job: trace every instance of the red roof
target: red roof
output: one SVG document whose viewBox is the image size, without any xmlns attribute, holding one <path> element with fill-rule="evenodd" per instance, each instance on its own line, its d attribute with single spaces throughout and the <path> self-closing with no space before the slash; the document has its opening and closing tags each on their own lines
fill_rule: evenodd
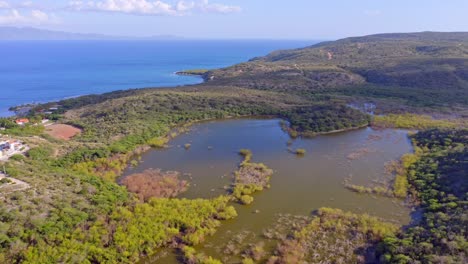
<svg viewBox="0 0 468 264">
<path fill-rule="evenodd" d="M 25 118 L 20 118 L 22 119 L 18 119 L 17 118 L 16 123 L 29 123 L 29 119 Z"/>
</svg>

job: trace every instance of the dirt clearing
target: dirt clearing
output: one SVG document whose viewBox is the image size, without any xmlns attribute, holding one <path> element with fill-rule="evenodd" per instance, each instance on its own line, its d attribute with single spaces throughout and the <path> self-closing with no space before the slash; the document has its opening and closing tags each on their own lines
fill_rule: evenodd
<svg viewBox="0 0 468 264">
<path fill-rule="evenodd" d="M 81 133 L 81 129 L 68 125 L 64 124 L 55 124 L 53 125 L 47 126 L 45 130 L 46 133 L 54 138 L 64 140 L 69 140 L 73 137 L 80 133 Z"/>
</svg>

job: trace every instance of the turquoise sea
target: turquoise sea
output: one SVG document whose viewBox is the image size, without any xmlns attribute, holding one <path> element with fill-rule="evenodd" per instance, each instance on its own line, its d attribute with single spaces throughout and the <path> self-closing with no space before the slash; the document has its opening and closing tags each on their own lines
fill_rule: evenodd
<svg viewBox="0 0 468 264">
<path fill-rule="evenodd" d="M 265 55 L 274 50 L 296 48 L 312 45 L 318 41 L 236 40 L 183 40 L 171 41 L 10 41 L 0 42 L 0 116 L 5 116 L 11 114 L 7 109 L 16 105 L 51 101 L 88 94 L 97 94 L 117 90 L 133 88 L 178 86 L 198 83 L 202 81 L 200 77 L 182 76 L 176 76 L 174 72 L 187 69 L 200 68 L 214 69 L 227 66 L 248 60 L 254 57 Z"/>
</svg>

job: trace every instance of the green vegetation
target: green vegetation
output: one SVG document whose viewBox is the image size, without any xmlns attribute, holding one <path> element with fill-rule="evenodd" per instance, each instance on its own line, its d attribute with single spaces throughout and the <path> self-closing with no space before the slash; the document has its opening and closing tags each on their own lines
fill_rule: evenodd
<svg viewBox="0 0 468 264">
<path fill-rule="evenodd" d="M 240 154 L 243 158 L 243 161 L 241 162 L 241 166 L 244 165 L 248 165 L 251 161 L 253 155 L 251 151 L 252 150 L 246 149 L 241 149 L 239 152 L 239 156 Z"/>
<path fill-rule="evenodd" d="M 20 154 L 16 154 L 12 155 L 9 159 L 15 161 L 20 161 L 24 159 L 24 156 Z"/>
<path fill-rule="evenodd" d="M 345 105 L 345 101 L 337 101 L 333 104 L 327 104 L 306 100 L 300 96 L 271 92 L 229 87 L 200 86 L 203 92 L 193 88 L 182 88 L 175 90 L 146 90 L 134 91 L 129 95 L 118 97 L 112 94 L 104 94 L 97 98 L 93 97 L 94 101 L 101 102 L 96 105 L 91 104 L 88 97 L 70 99 L 59 103 L 63 105 L 69 105 L 65 121 L 83 129 L 83 133 L 75 139 L 81 142 L 100 142 L 112 143 L 117 138 L 122 140 L 127 137 L 135 137 L 143 140 L 138 144 L 149 144 L 155 147 L 160 147 L 166 144 L 164 137 L 168 132 L 170 128 L 178 127 L 190 122 L 231 117 L 257 115 L 282 117 L 289 121 L 291 128 L 291 134 L 295 130 L 304 135 L 310 135 L 365 126 L 369 124 L 369 117 L 361 112 Z M 131 145 L 123 147 L 128 151 L 132 150 Z"/>
<path fill-rule="evenodd" d="M 162 148 L 166 147 L 167 143 L 169 142 L 169 138 L 165 137 L 156 137 L 147 141 L 148 145 L 154 148 Z"/>
<path fill-rule="evenodd" d="M 230 197 L 220 197 L 212 200 L 157 199 L 149 200 L 145 203 L 140 203 L 124 188 L 111 181 L 98 177 L 93 173 L 81 172 L 75 166 L 82 163 L 82 156 L 99 163 L 101 159 L 106 160 L 102 165 L 121 161 L 111 158 L 110 151 L 80 148 L 62 157 L 54 158 L 51 154 L 56 145 L 48 144 L 32 148 L 24 159 L 12 160 L 5 164 L 6 170 L 10 176 L 26 181 L 35 188 L 27 191 L 7 194 L 0 211 L 2 247 L 0 254 L 0 263 L 55 263 L 60 262 L 71 263 L 123 263 L 134 262 L 144 255 L 153 254 L 157 249 L 178 238 L 189 245 L 201 242 L 206 235 L 213 234 L 220 220 L 236 217 L 236 210 L 228 204 Z"/>
<path fill-rule="evenodd" d="M 18 127 L 18 126 L 14 121 L 13 119 L 9 118 L 0 118 L 0 126 L 1 128 L 10 129 Z"/>
<path fill-rule="evenodd" d="M 463 263 L 466 257 L 467 243 L 468 236 L 466 232 L 467 221 L 465 214 L 468 208 L 468 185 L 466 180 L 468 164 L 468 130 L 464 129 L 458 130 L 448 130 L 435 129 L 420 132 L 412 136 L 415 152 L 414 154 L 406 154 L 392 167 L 396 176 L 393 187 L 393 194 L 386 188 L 380 189 L 384 194 L 404 198 L 409 193 L 417 202 L 422 213 L 421 220 L 406 229 L 383 238 L 382 243 L 378 252 L 380 262 L 387 263 Z M 362 193 L 377 193 L 377 189 L 351 185 L 346 187 Z"/>
<path fill-rule="evenodd" d="M 298 148 L 300 149 L 297 149 L 295 150 L 295 154 L 299 156 L 304 156 L 306 154 L 306 150 L 304 149 Z"/>
<path fill-rule="evenodd" d="M 234 183 L 231 191 L 234 198 L 238 200 L 242 204 L 248 205 L 252 203 L 254 199 L 251 195 L 257 191 L 261 191 L 265 188 L 269 188 L 269 181 L 273 171 L 265 165 L 261 163 L 251 163 L 252 153 L 249 149 L 242 149 L 238 152 L 244 158 L 240 165 L 238 170 L 234 173 L 235 175 Z"/>
<path fill-rule="evenodd" d="M 192 70 L 187 70 L 176 72 L 176 74 L 181 75 L 200 75 L 202 76 L 208 72 L 210 70 L 204 69 L 190 69 Z"/>
<path fill-rule="evenodd" d="M 421 154 L 421 150 L 415 145 L 415 154 L 406 154 L 402 156 L 398 165 L 394 168 L 395 178 L 393 186 L 393 192 L 396 197 L 402 198 L 406 198 L 408 191 L 409 186 L 408 179 L 410 176 L 411 171 L 411 167 L 417 162 Z"/>
<path fill-rule="evenodd" d="M 40 146 L 42 147 L 38 147 L 32 148 L 30 149 L 27 154 L 29 158 L 33 159 L 31 160 L 42 161 L 48 161 L 52 153 L 52 148 L 51 148 L 48 146 Z"/>
<path fill-rule="evenodd" d="M 402 113 L 406 112 L 425 113 L 444 112 L 448 114 L 465 112 L 468 102 L 468 33 L 447 33 L 425 32 L 408 34 L 387 34 L 348 38 L 331 42 L 326 42 L 299 49 L 273 52 L 267 56 L 222 69 L 211 71 L 205 74 L 205 79 L 209 85 L 231 85 L 258 90 L 278 91 L 290 94 L 299 94 L 314 101 L 329 101 L 337 97 L 350 103 L 361 102 L 371 102 L 376 104 L 376 113 Z"/>
<path fill-rule="evenodd" d="M 467 161 L 468 153 L 468 130 L 430 130 L 416 134 L 412 137 L 415 145 L 421 149 L 419 159 L 413 163 L 413 159 L 408 159 L 413 164 L 409 166 L 408 180 L 410 187 L 419 199 L 422 212 L 422 218 L 417 224 L 402 232 L 396 237 L 389 237 L 384 240 L 384 250 L 383 261 L 389 263 L 463 263 L 466 258 L 467 238 L 466 228 L 468 224 L 466 215 L 468 200 L 468 182 L 466 178 L 468 165 Z"/>
<path fill-rule="evenodd" d="M 193 247 L 187 246 L 183 246 L 181 250 L 183 254 L 183 259 L 185 263 L 194 264 L 222 264 L 222 262 L 209 256 L 205 256 L 205 255 L 201 253 L 197 253 L 195 249 Z"/>
<path fill-rule="evenodd" d="M 282 116 L 288 120 L 291 126 L 289 132 L 293 138 L 298 136 L 296 135 L 311 136 L 324 133 L 342 131 L 367 126 L 370 120 L 368 116 L 360 111 L 343 105 L 338 104 L 336 105 L 317 105 L 309 107 L 299 107 L 287 112 L 282 113 Z"/>
<path fill-rule="evenodd" d="M 72 99 L 76 105 L 86 105 L 81 108 L 69 107 L 66 121 L 84 129 L 83 133 L 75 139 L 81 142 L 88 142 L 111 143 L 123 145 L 124 150 L 131 151 L 133 145 L 138 144 L 156 143 L 156 147 L 164 144 L 158 142 L 160 138 L 165 136 L 172 128 L 179 127 L 190 122 L 239 116 L 258 115 L 274 115 L 281 111 L 280 107 L 290 108 L 302 100 L 293 96 L 286 99 L 291 101 L 289 105 L 284 104 L 284 96 L 274 93 L 260 93 L 238 88 L 204 88 L 202 94 L 197 90 L 191 90 L 187 88 L 171 90 L 145 90 L 135 91 L 129 96 L 114 98 L 114 95 L 105 94 L 95 100 L 103 101 L 96 105 L 88 104 L 86 96 L 81 103 L 79 98 Z M 67 101 L 60 102 L 60 104 L 67 105 Z M 171 132 L 170 138 L 174 137 Z"/>
<path fill-rule="evenodd" d="M 430 116 L 425 115 L 409 114 L 403 114 L 401 115 L 393 114 L 382 116 L 375 116 L 372 122 L 372 126 L 385 128 L 392 127 L 396 128 L 415 129 L 419 129 L 421 130 L 433 128 L 452 128 L 467 127 L 468 123 L 465 119 L 455 119 L 451 120 L 443 119 L 435 119 Z"/>
<path fill-rule="evenodd" d="M 305 262 L 318 263 L 324 262 L 341 263 L 376 263 L 378 260 L 373 252 L 377 252 L 376 244 L 386 237 L 392 236 L 397 232 L 398 227 L 392 224 L 383 222 L 379 219 L 365 214 L 359 215 L 343 211 L 338 209 L 324 208 L 320 208 L 311 222 L 296 232 L 279 243 L 273 256 L 270 257 L 269 263 L 301 263 Z"/>
<path fill-rule="evenodd" d="M 4 130 L 0 130 L 0 134 L 1 134 L 24 137 L 41 135 L 44 131 L 44 126 L 40 125 L 36 125 L 28 124 L 21 126 L 15 124 L 17 123 L 12 123 L 15 125 L 11 126 L 7 124 L 4 128 L 7 128 Z M 2 127 L 2 124 L 0 124 L 0 127 Z"/>
<path fill-rule="evenodd" d="M 380 186 L 372 187 L 367 187 L 358 185 L 350 184 L 345 184 L 345 187 L 350 190 L 358 193 L 365 194 L 374 194 L 384 196 L 394 197 L 394 193 L 392 191 L 385 187 Z"/>
<path fill-rule="evenodd" d="M 3 178 L 1 179 L 0 180 L 0 186 L 4 184 L 10 184 L 14 182 L 7 178 Z"/>
<path fill-rule="evenodd" d="M 240 155 L 244 157 L 244 161 L 249 162 L 250 162 L 252 155 L 253 155 L 251 150 L 247 149 L 241 149 L 239 152 Z"/>
<path fill-rule="evenodd" d="M 408 179 L 411 167 L 417 162 L 421 154 L 421 150 L 415 145 L 415 153 L 413 154 L 410 153 L 403 155 L 399 161 L 394 161 L 387 165 L 386 166 L 387 172 L 393 174 L 395 178 L 394 179 L 392 184 L 387 184 L 384 186 L 367 187 L 358 185 L 350 184 L 347 182 L 345 182 L 345 187 L 350 190 L 358 193 L 365 194 L 374 194 L 383 196 L 394 197 L 405 199 L 407 197 L 408 193 L 409 186 Z"/>
<path fill-rule="evenodd" d="M 249 258 L 245 258 L 242 260 L 242 264 L 255 264 L 255 261 L 253 259 Z"/>
<path fill-rule="evenodd" d="M 228 197 L 221 197 L 213 200 L 198 200 L 154 199 L 144 204 L 137 204 L 133 207 L 128 208 L 118 207 L 110 216 L 110 220 L 100 217 L 88 227 L 84 226 L 74 230 L 71 234 L 53 235 L 45 241 L 39 241 L 39 246 L 30 246 L 25 253 L 24 263 L 71 262 L 78 260 L 82 263 L 127 263 L 136 261 L 140 256 L 154 253 L 156 249 L 164 245 L 178 236 L 187 244 L 197 244 L 202 241 L 205 235 L 214 233 L 219 221 L 214 219 L 227 219 L 236 215 L 226 215 Z"/>
<path fill-rule="evenodd" d="M 145 90 L 76 98 L 60 102 L 62 109 L 67 111 L 63 120 L 85 130 L 81 135 L 68 142 L 54 141 L 46 137 L 37 140 L 24 160 L 12 160 L 5 164 L 9 175 L 31 184 L 35 188 L 25 192 L 6 194 L 2 214 L 0 262 L 13 263 L 21 261 L 30 263 L 53 262 L 125 262 L 137 260 L 140 255 L 150 254 L 182 234 L 184 243 L 190 244 L 201 242 L 205 234 L 212 234 L 218 224 L 217 219 L 226 219 L 236 215 L 235 209 L 212 200 L 195 201 L 167 200 L 157 200 L 176 210 L 186 207 L 185 212 L 203 212 L 202 204 L 216 206 L 217 214 L 190 215 L 178 214 L 178 216 L 204 223 L 195 225 L 182 224 L 168 211 L 157 227 L 151 227 L 156 232 L 161 232 L 161 228 L 170 223 L 170 233 L 156 234 L 138 227 L 118 233 L 120 239 L 129 243 L 128 247 L 117 243 L 114 230 L 115 225 L 125 229 L 129 219 L 119 218 L 115 221 L 108 221 L 124 212 L 138 225 L 145 225 L 145 218 L 153 218 L 139 213 L 149 203 L 140 203 L 124 188 L 117 185 L 114 181 L 134 158 L 148 149 L 147 145 L 158 147 L 166 144 L 167 132 L 172 138 L 178 133 L 171 130 L 191 121 L 234 116 L 275 113 L 275 107 L 292 107 L 283 103 L 285 98 L 293 105 L 300 99 L 268 93 L 264 98 L 256 98 L 257 94 L 235 88 L 202 92 L 178 90 L 173 91 L 155 90 Z M 263 102 L 253 105 L 248 98 L 255 98 Z M 132 96 L 123 98 L 118 97 L 123 94 Z M 143 230 L 139 234 L 134 229 Z M 76 105 L 83 107 L 75 110 Z M 100 101 L 102 105 L 93 105 Z"/>
<path fill-rule="evenodd" d="M 236 189 L 235 190 L 236 194 L 238 198 L 240 203 L 246 205 L 247 205 L 251 204 L 254 200 L 254 199 L 251 195 L 245 194 L 244 194 L 239 197 L 238 196 L 240 196 L 236 193 L 250 193 L 254 192 L 252 191 L 247 187 L 240 187 Z M 259 190 L 260 192 L 260 189 Z"/>
</svg>

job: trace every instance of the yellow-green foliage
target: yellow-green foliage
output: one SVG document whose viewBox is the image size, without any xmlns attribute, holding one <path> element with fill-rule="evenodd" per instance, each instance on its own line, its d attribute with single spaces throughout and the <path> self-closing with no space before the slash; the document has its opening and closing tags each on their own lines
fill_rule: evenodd
<svg viewBox="0 0 468 264">
<path fill-rule="evenodd" d="M 169 138 L 167 137 L 156 137 L 148 141 L 148 143 L 151 147 L 158 148 L 164 148 L 167 144 L 169 142 Z"/>
<path fill-rule="evenodd" d="M 360 252 L 365 252 L 366 247 L 379 242 L 386 237 L 394 236 L 398 229 L 396 225 L 384 222 L 377 218 L 365 214 L 359 215 L 337 209 L 327 208 L 320 208 L 317 212 L 316 217 L 306 226 L 299 231 L 295 232 L 293 236 L 281 242 L 277 248 L 276 255 L 270 258 L 271 263 L 303 263 L 307 261 L 309 263 L 321 263 L 325 262 L 338 263 L 359 263 L 363 256 L 359 256 Z"/>
<path fill-rule="evenodd" d="M 396 175 L 394 185 L 394 195 L 397 197 L 401 198 L 405 198 L 407 194 L 408 185 L 408 181 L 406 175 L 398 175 L 400 174 Z"/>
<path fill-rule="evenodd" d="M 458 119 L 454 119 L 450 120 L 446 119 L 434 119 L 430 116 L 425 115 L 409 114 L 403 114 L 399 115 L 395 114 L 390 114 L 383 116 L 374 116 L 372 124 L 379 127 L 390 127 L 410 129 L 418 129 L 441 128 L 447 128 L 466 127 L 468 124 L 467 120 Z"/>
<path fill-rule="evenodd" d="M 242 195 L 239 200 L 240 200 L 240 201 L 242 204 L 247 205 L 251 204 L 254 200 L 255 199 L 251 196 L 249 195 Z"/>
<path fill-rule="evenodd" d="M 244 157 L 244 158 L 235 174 L 235 181 L 231 190 L 232 192 L 232 196 L 236 199 L 241 203 L 246 205 L 252 203 L 254 199 L 251 195 L 258 191 L 262 191 L 264 188 L 269 186 L 270 177 L 273 172 L 265 164 L 261 163 L 254 163 L 250 162 L 252 158 L 252 152 L 247 149 L 241 149 L 238 153 Z"/>
<path fill-rule="evenodd" d="M 228 206 L 224 208 L 224 210 L 218 212 L 217 217 L 217 219 L 222 220 L 226 220 L 231 219 L 237 217 L 237 212 L 233 206 Z"/>
<path fill-rule="evenodd" d="M 235 184 L 233 191 L 233 196 L 240 199 L 243 195 L 251 195 L 256 192 L 258 191 L 262 191 L 263 189 L 263 187 L 255 185 L 256 184 Z"/>
<path fill-rule="evenodd" d="M 370 235 L 374 239 L 380 239 L 388 236 L 392 236 L 398 231 L 399 227 L 394 224 L 384 222 L 380 219 L 366 214 L 356 214 L 349 212 L 345 212 L 340 209 L 326 208 L 320 208 L 317 213 L 319 218 L 314 220 L 315 223 L 320 222 L 320 225 L 332 228 L 333 226 L 344 229 L 348 226 L 352 226 L 358 231 L 362 233 Z M 313 223 L 311 226 L 312 230 L 316 227 Z M 341 224 L 336 225 L 336 224 L 341 222 Z"/>
<path fill-rule="evenodd" d="M 207 256 L 202 253 L 197 253 L 195 249 L 193 247 L 187 246 L 183 246 L 182 249 L 184 260 L 186 263 L 197 264 L 222 264 L 222 262 L 209 256 Z"/>
<path fill-rule="evenodd" d="M 100 158 L 93 161 L 89 161 L 77 163 L 72 165 L 71 169 L 79 173 L 91 175 L 96 175 L 101 177 L 106 180 L 113 181 L 120 175 L 127 166 L 130 155 L 117 155 L 113 159 L 105 158 Z"/>
<path fill-rule="evenodd" d="M 396 169 L 395 173 L 396 173 L 393 187 L 394 195 L 397 197 L 401 198 L 405 198 L 407 195 L 409 183 L 408 182 L 408 175 L 410 166 L 417 162 L 418 160 L 418 155 L 416 154 L 406 154 L 404 155 L 403 155 L 400 161 L 400 167 Z"/>
<path fill-rule="evenodd" d="M 297 149 L 296 149 L 295 153 L 300 156 L 302 156 L 306 154 L 306 150 L 301 148 Z"/>
<path fill-rule="evenodd" d="M 242 264 L 255 264 L 255 261 L 253 259 L 249 258 L 245 258 L 242 260 Z"/>
<path fill-rule="evenodd" d="M 297 130 L 289 129 L 288 131 L 291 138 L 297 138 L 299 136 L 299 132 L 295 131 Z"/>
<path fill-rule="evenodd" d="M 240 155 L 243 156 L 244 159 L 242 163 L 241 162 L 241 166 L 243 166 L 243 164 L 247 164 L 251 161 L 252 155 L 252 154 L 251 150 L 247 149 L 241 149 L 239 152 Z"/>
<path fill-rule="evenodd" d="M 390 168 L 395 175 L 393 186 L 386 187 L 380 186 L 372 187 L 368 187 L 357 185 L 349 184 L 345 184 L 345 187 L 350 190 L 355 192 L 369 194 L 374 194 L 392 197 L 406 198 L 408 191 L 409 184 L 408 181 L 408 175 L 410 166 L 417 162 L 419 153 L 422 152 L 417 147 L 415 150 L 415 154 L 410 154 L 412 153 L 405 154 L 401 157 L 400 161 L 392 163 Z"/>
<path fill-rule="evenodd" d="M 181 236 L 185 243 L 194 244 L 202 242 L 205 236 L 213 234 L 219 225 L 218 218 L 227 219 L 237 216 L 233 207 L 228 205 L 229 197 L 222 196 L 212 200 L 198 199 L 194 200 L 180 199 L 152 199 L 147 203 L 139 203 L 132 207 L 120 207 L 111 214 L 109 218 L 103 217 L 98 219 L 92 224 L 77 227 L 74 232 L 67 234 L 51 234 L 47 242 L 40 240 L 38 245 L 31 245 L 25 252 L 24 263 L 69 263 L 73 262 L 88 263 L 125 263 L 136 262 L 141 255 L 150 255 L 170 241 L 176 236 Z M 220 263 L 208 257 L 206 261 L 198 263 Z"/>
</svg>

